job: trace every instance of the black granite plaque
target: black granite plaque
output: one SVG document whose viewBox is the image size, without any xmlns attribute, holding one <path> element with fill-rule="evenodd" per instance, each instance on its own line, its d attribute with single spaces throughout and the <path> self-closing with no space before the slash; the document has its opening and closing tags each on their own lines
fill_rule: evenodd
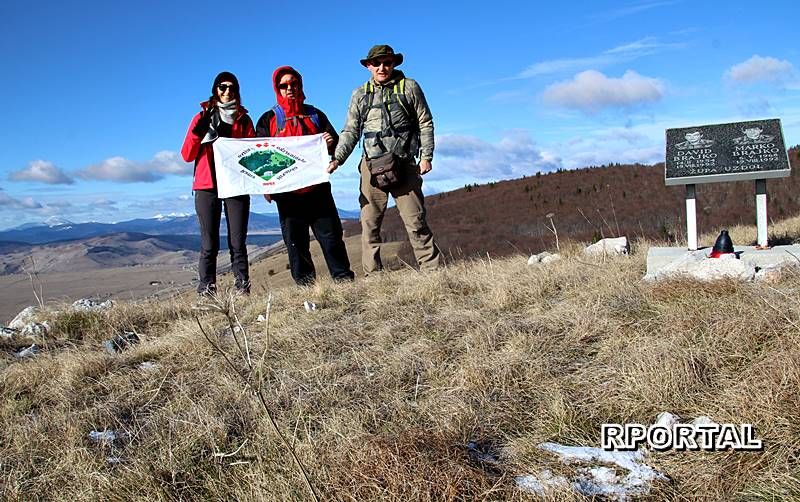
<svg viewBox="0 0 800 502">
<path fill-rule="evenodd" d="M 790 168 L 779 119 L 761 120 L 671 129 L 666 129 L 666 156 L 665 179 L 666 185 L 673 185 L 718 182 L 785 177 L 790 175 Z"/>
</svg>

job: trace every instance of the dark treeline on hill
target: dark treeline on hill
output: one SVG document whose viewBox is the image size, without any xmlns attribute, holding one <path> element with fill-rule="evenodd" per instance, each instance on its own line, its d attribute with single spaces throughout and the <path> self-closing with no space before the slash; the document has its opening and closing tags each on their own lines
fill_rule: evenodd
<svg viewBox="0 0 800 502">
<path fill-rule="evenodd" d="M 534 175 L 514 180 L 472 185 L 452 191 L 426 197 L 428 220 L 442 249 L 457 258 L 484 255 L 501 256 L 555 249 L 555 240 L 546 215 L 551 214 L 560 239 L 594 241 L 600 238 L 626 235 L 632 239 L 639 237 L 670 241 L 685 239 L 685 186 L 665 187 L 663 162 L 655 165 L 610 165 Z M 697 184 L 697 205 L 698 233 L 705 233 L 740 224 L 755 225 L 755 181 Z M 800 213 L 800 178 L 798 174 L 800 145 L 789 149 L 792 177 L 768 180 L 768 214 L 771 219 L 780 219 Z M 382 234 L 385 241 L 404 240 L 407 236 L 395 207 L 387 211 Z M 358 221 L 344 224 L 348 235 L 361 233 Z M 411 256 L 409 246 L 402 255 Z"/>
</svg>

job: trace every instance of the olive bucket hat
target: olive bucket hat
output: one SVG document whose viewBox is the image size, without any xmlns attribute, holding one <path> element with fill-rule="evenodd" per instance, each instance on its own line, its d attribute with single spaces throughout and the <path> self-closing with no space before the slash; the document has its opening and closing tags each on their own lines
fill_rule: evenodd
<svg viewBox="0 0 800 502">
<path fill-rule="evenodd" d="M 366 67 L 369 61 L 384 56 L 392 56 L 395 61 L 395 66 L 399 66 L 403 61 L 403 55 L 400 53 L 395 53 L 392 47 L 388 45 L 375 45 L 370 49 L 366 58 L 360 60 L 361 64 Z"/>
</svg>

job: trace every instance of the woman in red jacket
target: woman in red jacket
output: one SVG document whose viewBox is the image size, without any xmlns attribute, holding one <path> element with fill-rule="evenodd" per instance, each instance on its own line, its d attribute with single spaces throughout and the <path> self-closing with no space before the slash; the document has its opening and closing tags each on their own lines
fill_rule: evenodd
<svg viewBox="0 0 800 502">
<path fill-rule="evenodd" d="M 218 198 L 212 144 L 219 137 L 246 138 L 255 136 L 252 120 L 242 105 L 237 78 L 231 72 L 221 72 L 214 80 L 211 96 L 208 101 L 201 103 L 201 110 L 191 121 L 181 150 L 184 161 L 195 163 L 193 187 L 196 208 L 202 239 L 198 269 L 199 275 L 198 293 L 202 295 L 216 293 L 216 263 L 220 245 L 220 222 L 223 205 L 227 224 L 227 239 L 237 291 L 248 294 L 250 287 L 246 241 L 250 204 L 249 194 L 223 199 Z"/>
<path fill-rule="evenodd" d="M 292 277 L 298 285 L 306 285 L 315 281 L 316 273 L 310 252 L 309 228 L 319 243 L 331 276 L 338 281 L 350 281 L 354 279 L 343 238 L 343 230 L 331 191 L 331 184 L 327 182 L 286 193 L 281 193 L 266 197 L 267 201 L 276 200 L 284 241 L 286 245 Z M 301 74 L 291 67 L 285 66 L 277 68 L 273 74 L 273 84 L 278 104 L 263 114 L 258 121 L 256 129 L 258 137 L 280 137 L 310 135 L 322 133 L 331 155 L 335 149 L 339 137 L 323 112 L 305 103 Z"/>
</svg>

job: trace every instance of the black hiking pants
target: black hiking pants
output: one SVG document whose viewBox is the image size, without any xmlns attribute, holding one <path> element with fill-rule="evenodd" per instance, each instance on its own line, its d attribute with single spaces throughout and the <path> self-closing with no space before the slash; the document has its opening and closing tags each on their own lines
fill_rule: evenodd
<svg viewBox="0 0 800 502">
<path fill-rule="evenodd" d="M 294 280 L 299 286 L 312 283 L 316 277 L 316 271 L 311 257 L 310 246 L 309 227 L 319 243 L 329 271 L 334 280 L 354 280 L 354 274 L 350 269 L 350 264 L 343 239 L 343 229 L 331 191 L 331 183 L 323 183 L 312 187 L 310 191 L 303 193 L 292 192 L 272 195 L 273 199 L 277 204 L 283 238 L 287 248 L 291 273 Z"/>
<path fill-rule="evenodd" d="M 244 292 L 250 292 L 248 257 L 246 246 L 247 231 L 250 207 L 250 196 L 246 195 L 222 199 L 218 198 L 215 190 L 196 190 L 195 195 L 195 206 L 201 234 L 201 247 L 198 267 L 199 277 L 198 292 L 216 289 L 217 258 L 220 246 L 220 225 L 223 206 L 227 225 L 227 241 L 230 254 L 232 271 L 234 275 L 236 288 Z"/>
</svg>

